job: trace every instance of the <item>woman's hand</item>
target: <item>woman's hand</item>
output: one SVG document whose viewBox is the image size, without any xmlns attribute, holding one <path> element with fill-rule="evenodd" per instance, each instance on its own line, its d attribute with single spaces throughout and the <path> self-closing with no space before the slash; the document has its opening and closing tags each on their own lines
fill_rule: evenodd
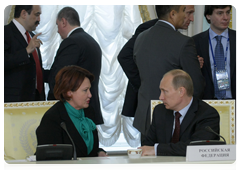
<svg viewBox="0 0 240 170">
<path fill-rule="evenodd" d="M 98 156 L 101 157 L 106 157 L 107 155 L 108 154 L 103 151 L 99 151 L 101 152 L 98 152 Z"/>
</svg>

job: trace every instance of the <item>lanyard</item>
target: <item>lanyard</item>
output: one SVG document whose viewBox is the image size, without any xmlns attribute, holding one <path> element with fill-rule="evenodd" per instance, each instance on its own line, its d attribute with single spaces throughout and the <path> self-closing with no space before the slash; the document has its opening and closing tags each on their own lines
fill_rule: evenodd
<svg viewBox="0 0 240 170">
<path fill-rule="evenodd" d="M 211 41 L 210 36 L 209 34 L 209 42 L 211 49 L 213 59 L 214 63 L 215 70 L 217 71 L 217 67 L 214 55 Z M 228 37 L 227 43 L 225 57 L 224 56 L 225 60 L 225 70 L 226 68 L 226 62 L 228 49 L 229 43 L 229 39 Z M 229 38 L 229 35 L 228 36 Z"/>
</svg>

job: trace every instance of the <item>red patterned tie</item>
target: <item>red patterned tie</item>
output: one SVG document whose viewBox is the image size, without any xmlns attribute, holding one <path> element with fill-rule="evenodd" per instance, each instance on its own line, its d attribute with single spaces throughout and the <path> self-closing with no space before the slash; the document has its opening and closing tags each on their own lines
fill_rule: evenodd
<svg viewBox="0 0 240 170">
<path fill-rule="evenodd" d="M 36 66 L 37 82 L 37 89 L 39 92 L 40 93 L 42 92 L 43 88 L 43 78 L 42 71 L 38 55 L 36 49 L 32 52 L 33 57 L 35 61 Z M 31 38 L 28 32 L 26 30 L 27 39 L 28 43 L 30 42 Z"/>
<path fill-rule="evenodd" d="M 179 141 L 180 131 L 180 120 L 179 119 L 182 115 L 178 112 L 176 112 L 175 115 L 175 127 L 171 142 L 172 143 L 177 143 Z"/>
</svg>

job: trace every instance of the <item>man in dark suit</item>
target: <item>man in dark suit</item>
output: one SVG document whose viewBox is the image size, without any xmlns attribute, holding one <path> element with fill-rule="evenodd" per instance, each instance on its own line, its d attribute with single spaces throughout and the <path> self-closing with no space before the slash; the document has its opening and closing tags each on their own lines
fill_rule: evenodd
<svg viewBox="0 0 240 170">
<path fill-rule="evenodd" d="M 137 98 L 138 90 L 140 86 L 141 83 L 137 66 L 133 59 L 133 49 L 135 41 L 138 35 L 142 32 L 153 26 L 158 20 L 159 19 L 153 19 L 142 24 L 136 29 L 135 33 L 132 37 L 123 47 L 118 56 L 118 60 L 129 81 L 128 82 L 125 98 L 123 107 L 122 111 L 122 115 L 132 117 L 134 117 L 137 105 Z"/>
<path fill-rule="evenodd" d="M 201 99 L 202 95 L 204 86 L 204 79 L 201 73 L 198 60 L 194 42 L 192 38 L 185 36 L 175 30 L 181 28 L 185 18 L 185 6 L 183 5 L 180 6 L 176 5 L 171 6 L 163 5 L 156 5 L 156 9 L 159 20 L 154 26 L 143 32 L 139 35 L 135 43 L 134 50 L 134 56 L 139 72 L 141 83 L 138 93 L 138 103 L 133 124 L 134 127 L 140 131 L 143 137 L 146 133 L 150 125 L 150 101 L 158 99 L 160 92 L 158 87 L 160 81 L 165 73 L 173 69 L 181 69 L 187 72 L 191 77 L 193 81 L 194 87 L 194 96 Z"/>
<path fill-rule="evenodd" d="M 32 101 L 45 100 L 45 95 L 43 81 L 43 74 L 41 54 L 39 48 L 42 41 L 36 38 L 42 33 L 35 35 L 31 32 L 34 31 L 38 25 L 40 21 L 41 7 L 38 5 L 17 5 L 16 4 L 14 18 L 12 22 L 4 27 L 4 102 L 13 102 Z"/>
<path fill-rule="evenodd" d="M 196 46 L 197 50 L 197 54 L 204 58 L 204 64 L 202 68 L 202 73 L 205 78 L 206 84 L 204 91 L 203 99 L 236 99 L 236 31 L 228 28 L 230 20 L 230 13 L 232 6 L 228 5 L 217 6 L 211 5 L 206 5 L 204 14 L 207 20 L 210 24 L 210 28 L 208 30 L 194 36 L 193 36 Z M 217 60 L 216 52 L 215 52 L 217 44 L 217 40 L 215 37 L 218 35 L 222 36 L 221 41 L 223 48 L 223 54 L 222 61 L 219 62 L 223 64 L 223 69 L 227 71 L 228 76 L 229 88 L 225 89 L 224 90 L 222 97 L 218 95 L 218 88 L 216 79 L 214 78 L 216 73 L 215 70 L 220 70 Z M 214 65 L 214 60 L 216 63 L 216 68 Z M 226 64 L 224 63 L 226 58 Z"/>
<path fill-rule="evenodd" d="M 138 26 L 134 34 L 129 40 L 123 47 L 120 52 L 118 56 L 118 60 L 129 81 L 128 82 L 125 98 L 123 107 L 122 111 L 122 115 L 132 117 L 134 117 L 137 105 L 137 100 L 138 90 L 140 86 L 140 81 L 139 72 L 136 64 L 133 59 L 133 49 L 135 41 L 140 33 L 146 30 L 155 25 L 158 20 L 159 19 L 154 19 L 143 23 Z M 194 21 L 194 11 L 195 13 L 194 5 L 186 5 L 186 11 L 185 9 L 186 17 L 182 26 L 181 25 L 181 29 L 188 29 L 189 24 Z"/>
<path fill-rule="evenodd" d="M 149 130 L 147 135 L 140 148 L 143 150 L 142 155 L 155 155 L 178 156 L 186 156 L 186 148 L 188 144 L 192 141 L 205 140 L 219 140 L 218 136 L 204 129 L 207 125 L 212 128 L 215 132 L 219 133 L 219 124 L 220 118 L 218 112 L 212 107 L 199 99 L 193 97 L 193 90 L 194 92 L 193 83 L 191 77 L 187 73 L 182 70 L 178 69 L 174 69 L 166 73 L 161 80 L 160 85 L 161 94 L 159 98 L 163 103 L 156 106 L 154 110 L 153 115 L 152 123 Z"/>
<path fill-rule="evenodd" d="M 95 77 L 90 90 L 92 95 L 92 100 L 91 98 L 90 105 L 94 108 L 96 115 L 96 124 L 103 124 L 103 120 L 101 111 L 100 106 L 98 88 L 99 79 L 101 68 L 101 54 L 102 56 L 101 50 L 97 42 L 88 34 L 80 27 L 80 23 L 79 16 L 76 10 L 70 7 L 65 7 L 58 13 L 57 20 L 58 32 L 63 40 L 58 50 L 53 64 L 50 70 L 49 76 L 48 81 L 49 79 L 49 85 L 50 89 L 48 95 L 48 100 L 54 100 L 55 98 L 53 94 L 54 87 L 55 83 L 55 77 L 59 70 L 65 66 L 72 65 L 76 65 L 88 70 L 92 73 Z"/>
</svg>

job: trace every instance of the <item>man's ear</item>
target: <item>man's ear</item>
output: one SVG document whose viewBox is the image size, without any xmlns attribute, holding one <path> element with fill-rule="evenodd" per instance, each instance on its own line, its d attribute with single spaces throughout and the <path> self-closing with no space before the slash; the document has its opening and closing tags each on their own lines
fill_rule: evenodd
<svg viewBox="0 0 240 170">
<path fill-rule="evenodd" d="M 172 20 L 175 16 L 176 14 L 176 11 L 175 10 L 171 10 L 169 14 L 169 16 Z"/>
<path fill-rule="evenodd" d="M 61 20 L 63 27 L 66 27 L 67 25 L 67 20 L 64 18 L 61 19 Z"/>
<path fill-rule="evenodd" d="M 180 87 L 179 90 L 179 94 L 182 96 L 186 93 L 186 89 L 184 87 Z"/>
<path fill-rule="evenodd" d="M 211 15 L 206 15 L 206 17 L 209 21 L 211 19 Z"/>
<path fill-rule="evenodd" d="M 22 10 L 20 14 L 20 18 L 21 17 L 25 19 L 27 15 L 28 14 L 26 10 Z"/>
</svg>

